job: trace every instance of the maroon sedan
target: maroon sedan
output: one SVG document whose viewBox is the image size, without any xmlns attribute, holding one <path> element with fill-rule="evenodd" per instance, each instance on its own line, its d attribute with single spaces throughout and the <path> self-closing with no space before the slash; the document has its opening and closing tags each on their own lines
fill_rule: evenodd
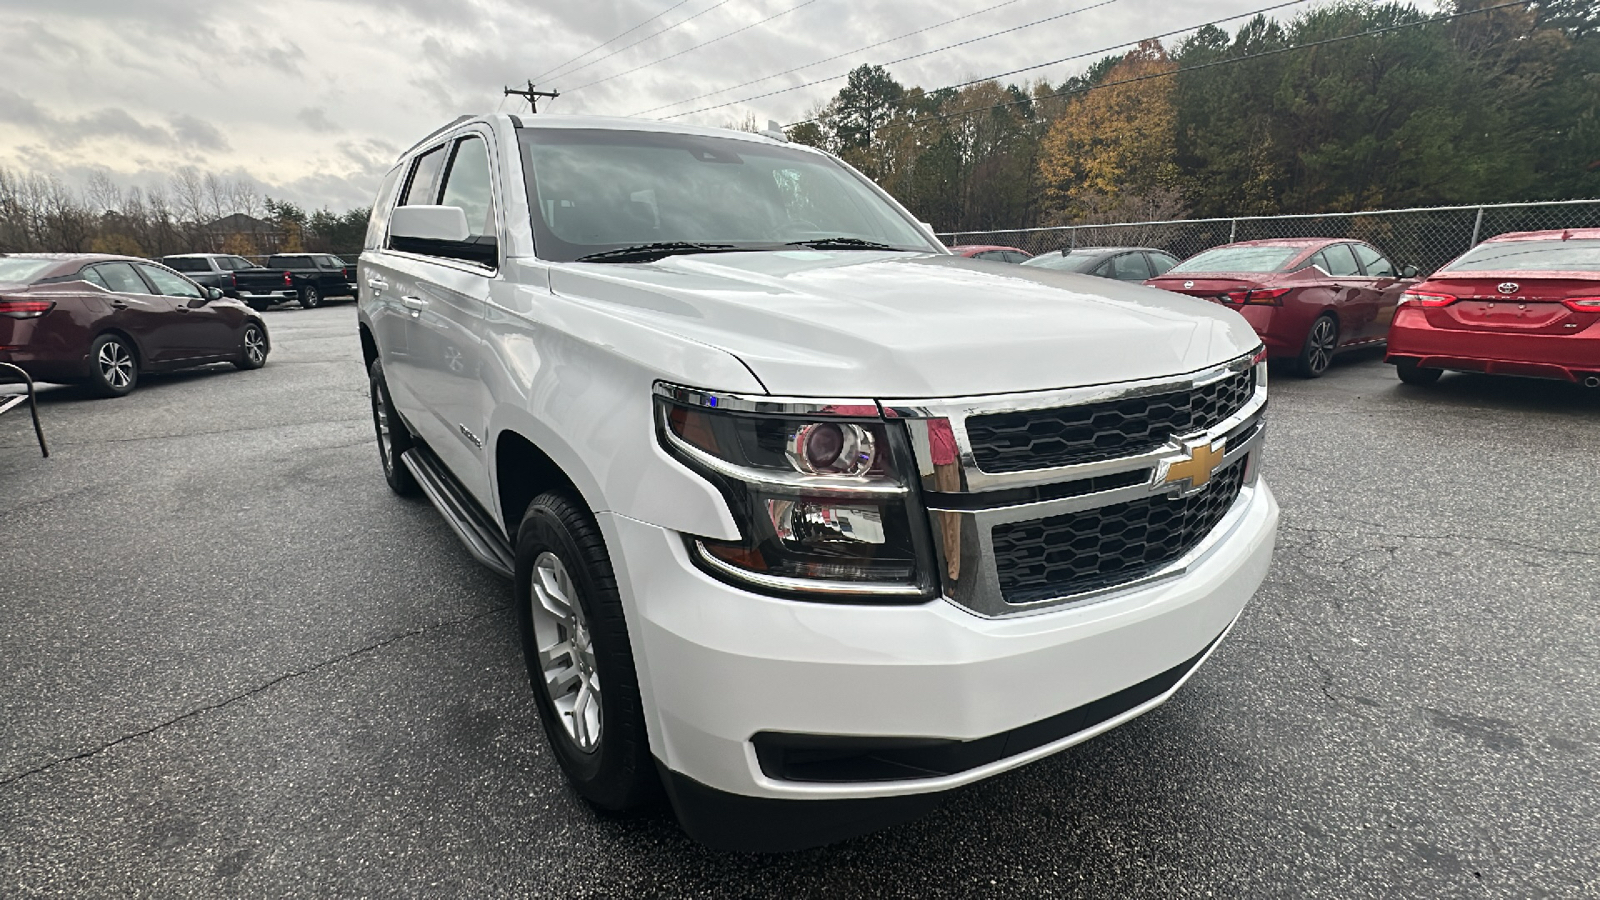
<svg viewBox="0 0 1600 900">
<path fill-rule="evenodd" d="M 1238 242 L 1207 250 L 1175 266 L 1163 276 L 1145 281 L 1147 285 L 1212 300 L 1238 310 L 1261 336 L 1270 357 L 1293 359 L 1301 376 L 1313 378 L 1325 373 L 1334 354 L 1342 349 L 1384 342 L 1400 296 L 1415 280 L 1416 268 L 1408 266 L 1402 271 L 1372 245 L 1357 241 L 1316 238 Z"/>
<path fill-rule="evenodd" d="M 970 258 L 1012 263 L 1021 263 L 1031 258 L 1031 254 L 1017 248 L 999 245 L 957 245 L 949 248 L 953 254 Z"/>
<path fill-rule="evenodd" d="M 141 373 L 164 371 L 217 362 L 230 362 L 242 370 L 262 367 L 271 346 L 261 315 L 213 288 L 204 289 L 170 269 L 142 259 L 96 254 L 0 254 L 0 362 L 13 363 L 38 381 L 84 383 L 103 396 L 121 396 L 133 390 Z"/>
</svg>

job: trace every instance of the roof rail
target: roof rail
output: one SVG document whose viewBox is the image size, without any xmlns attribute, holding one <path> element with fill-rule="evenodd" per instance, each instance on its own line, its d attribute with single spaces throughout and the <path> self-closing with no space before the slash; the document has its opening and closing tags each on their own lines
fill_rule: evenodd
<svg viewBox="0 0 1600 900">
<path fill-rule="evenodd" d="M 396 158 L 397 162 L 416 149 L 439 135 L 455 127 L 476 117 L 471 115 L 461 115 L 449 123 L 434 130 L 400 153 Z"/>
</svg>

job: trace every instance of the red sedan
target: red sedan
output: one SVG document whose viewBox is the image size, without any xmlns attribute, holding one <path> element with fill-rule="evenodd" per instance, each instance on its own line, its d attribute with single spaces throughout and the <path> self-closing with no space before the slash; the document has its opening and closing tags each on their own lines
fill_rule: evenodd
<svg viewBox="0 0 1600 900">
<path fill-rule="evenodd" d="M 1147 285 L 1212 300 L 1238 310 L 1258 332 L 1270 357 L 1293 359 L 1300 374 L 1311 379 L 1325 373 L 1336 351 L 1384 342 L 1400 296 L 1415 279 L 1414 266 L 1399 270 L 1385 255 L 1370 245 L 1359 241 L 1313 238 L 1240 242 L 1212 248 L 1182 262 L 1162 276 L 1143 282 Z"/>
<path fill-rule="evenodd" d="M 1031 254 L 1017 248 L 998 245 L 957 245 L 949 248 L 953 254 L 978 259 L 1014 263 L 1021 263 L 1031 258 Z"/>
<path fill-rule="evenodd" d="M 1407 291 L 1390 329 L 1386 361 L 1395 364 L 1401 381 L 1412 384 L 1431 384 L 1445 369 L 1558 379 L 1600 387 L 1600 228 L 1509 233 L 1486 240 Z"/>
<path fill-rule="evenodd" d="M 242 369 L 261 368 L 271 347 L 262 316 L 214 288 L 203 289 L 172 270 L 142 259 L 96 254 L 15 254 L 0 256 L 0 362 L 15 364 L 36 381 L 85 383 L 102 396 L 123 396 L 134 389 L 141 374 L 228 361 Z"/>
</svg>

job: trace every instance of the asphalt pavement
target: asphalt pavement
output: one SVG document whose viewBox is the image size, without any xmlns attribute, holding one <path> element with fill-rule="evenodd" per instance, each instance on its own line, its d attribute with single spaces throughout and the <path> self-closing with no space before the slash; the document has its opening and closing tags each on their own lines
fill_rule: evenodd
<svg viewBox="0 0 1600 900">
<path fill-rule="evenodd" d="M 151 376 L 126 399 L 93 400 L 70 388 L 47 389 L 41 411 L 54 455 L 40 460 L 22 412 L 0 418 L 0 897 L 564 896 L 1600 897 L 1600 392 L 1551 383 L 1449 374 L 1434 388 L 1405 387 L 1371 352 L 1343 359 L 1320 381 L 1273 378 L 1266 474 L 1284 509 L 1273 571 L 1229 639 L 1170 704 L 1057 756 L 954 794 L 929 818 L 824 849 L 768 857 L 714 854 L 686 840 L 664 808 L 620 818 L 597 815 L 569 790 L 542 739 L 515 638 L 507 585 L 473 562 L 427 503 L 393 498 L 380 476 L 351 304 L 267 313 L 275 348 L 265 368 Z"/>
</svg>

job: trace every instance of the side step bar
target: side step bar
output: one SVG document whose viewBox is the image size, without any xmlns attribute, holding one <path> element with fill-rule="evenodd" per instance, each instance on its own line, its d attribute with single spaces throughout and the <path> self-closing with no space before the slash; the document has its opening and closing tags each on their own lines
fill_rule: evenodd
<svg viewBox="0 0 1600 900">
<path fill-rule="evenodd" d="M 514 576 L 514 557 L 512 548 L 501 535 L 498 527 L 465 492 L 434 457 L 424 447 L 416 446 L 402 454 L 401 459 L 414 476 L 426 495 L 456 533 L 473 557 L 501 576 L 511 580 Z"/>
</svg>

